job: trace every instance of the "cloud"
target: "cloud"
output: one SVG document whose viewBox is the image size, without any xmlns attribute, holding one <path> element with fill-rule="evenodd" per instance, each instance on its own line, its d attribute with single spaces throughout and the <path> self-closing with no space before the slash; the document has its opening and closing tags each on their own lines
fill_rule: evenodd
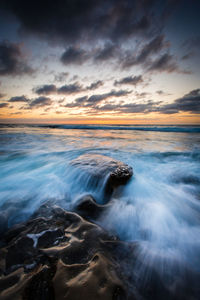
<svg viewBox="0 0 200 300">
<path fill-rule="evenodd" d="M 166 93 L 164 92 L 165 91 L 159 90 L 155 92 L 159 95 L 164 95 Z"/>
<path fill-rule="evenodd" d="M 12 75 L 16 76 L 17 75 L 27 74 L 31 74 L 33 73 L 33 69 L 29 67 L 26 63 L 21 51 L 21 50 L 18 44 L 11 43 L 7 41 L 5 41 L 0 43 L 0 76 Z"/>
<path fill-rule="evenodd" d="M 172 94 L 165 92 L 162 90 L 157 90 L 156 93 L 157 94 L 161 96 L 165 96 L 170 95 Z"/>
<path fill-rule="evenodd" d="M 115 86 L 124 84 L 133 85 L 137 85 L 139 83 L 143 82 L 143 79 L 141 75 L 137 76 L 130 76 L 122 78 L 122 79 L 117 81 L 117 79 L 114 83 Z"/>
<path fill-rule="evenodd" d="M 169 73 L 171 73 L 175 71 L 180 71 L 174 58 L 174 56 L 167 53 L 164 54 L 159 57 L 160 58 L 155 59 L 149 68 L 149 71 L 157 71 L 161 72 L 165 71 Z"/>
<path fill-rule="evenodd" d="M 7 101 L 9 102 L 28 102 L 31 100 L 27 99 L 27 97 L 23 95 L 22 96 L 18 96 L 12 97 Z"/>
<path fill-rule="evenodd" d="M 168 114 L 172 114 L 181 112 L 185 112 L 197 114 L 200 113 L 200 89 L 197 89 L 190 92 L 182 97 L 175 100 L 171 103 L 165 105 L 164 102 L 160 101 L 147 100 L 139 101 L 134 100 L 130 103 L 126 103 L 123 101 L 117 103 L 114 101 L 105 102 L 104 100 L 109 100 L 109 98 L 116 96 L 120 97 L 121 92 L 111 91 L 110 93 L 93 95 L 89 97 L 86 96 L 75 99 L 75 101 L 71 103 L 66 104 L 65 107 L 72 108 L 78 107 L 89 108 L 88 113 L 109 112 L 114 112 L 127 114 L 132 113 L 145 113 L 145 114 L 153 112 L 156 113 Z M 125 91 L 121 94 L 126 94 L 128 91 Z"/>
<path fill-rule="evenodd" d="M 88 90 L 94 90 L 100 87 L 101 86 L 103 86 L 104 82 L 100 80 L 97 81 L 90 84 L 92 85 L 90 85 L 85 89 Z"/>
<path fill-rule="evenodd" d="M 79 41 L 104 39 L 106 40 L 117 41 L 126 39 L 139 34 L 145 36 L 153 31 L 154 27 L 152 12 L 154 7 L 155 1 L 151 1 L 141 0 L 138 5 L 138 0 L 115 0 L 117 1 L 109 0 L 104 1 L 100 0 L 77 0 L 72 4 L 71 0 L 58 0 L 56 5 L 54 1 L 42 2 L 38 0 L 33 1 L 29 1 L 28 6 L 26 1 L 22 0 L 2 0 L 2 5 L 16 16 L 20 23 L 22 32 L 31 33 L 44 39 L 61 41 L 71 43 Z"/>
<path fill-rule="evenodd" d="M 120 103 L 116 104 L 112 102 L 113 103 L 107 103 L 103 105 L 99 105 L 95 106 L 95 110 L 98 111 L 114 112 L 127 114 L 128 113 L 149 113 L 153 111 L 156 111 L 160 103 L 161 102 L 155 102 L 151 100 L 146 100 L 148 101 L 143 101 L 143 103 L 138 102 L 134 101 L 131 103 Z"/>
<path fill-rule="evenodd" d="M 113 90 L 108 93 L 100 94 L 95 94 L 91 96 L 86 96 L 77 98 L 74 102 L 68 103 L 64 106 L 67 107 L 95 107 L 96 105 L 109 98 L 116 97 L 120 97 L 125 96 L 131 93 L 131 91 L 123 90 L 115 91 L 117 90 Z"/>
<path fill-rule="evenodd" d="M 57 85 L 51 84 L 46 84 L 42 86 L 37 87 L 33 89 L 34 92 L 39 95 L 44 95 L 57 94 L 55 93 L 67 95 L 78 93 L 84 91 L 94 90 L 103 85 L 104 83 L 103 81 L 99 80 L 97 81 L 92 83 L 88 86 L 87 87 L 83 87 L 79 82 L 76 82 L 71 84 L 67 84 L 60 87 L 55 86 Z"/>
<path fill-rule="evenodd" d="M 144 45 L 143 46 L 140 50 L 138 54 L 133 54 L 128 51 L 123 58 L 122 61 L 121 66 L 122 64 L 122 68 L 129 68 L 135 65 L 141 64 L 145 64 L 147 60 L 148 59 L 152 56 L 150 55 L 154 55 L 163 49 L 169 46 L 169 43 L 164 41 L 164 35 L 159 35 L 155 37 L 149 42 Z"/>
<path fill-rule="evenodd" d="M 117 53 L 116 49 L 116 45 L 110 43 L 106 43 L 108 44 L 105 44 L 103 48 L 98 49 L 95 54 L 94 59 L 96 61 L 102 62 L 112 58 L 115 57 L 116 51 Z"/>
<path fill-rule="evenodd" d="M 51 84 L 52 85 L 44 85 L 35 89 L 32 90 L 39 95 L 44 94 L 42 95 L 47 95 L 52 94 L 57 92 L 57 89 L 55 85 Z"/>
<path fill-rule="evenodd" d="M 54 81 L 58 82 L 62 82 L 66 80 L 66 79 L 69 75 L 69 73 L 67 72 L 61 72 L 59 73 L 54 76 Z"/>
<path fill-rule="evenodd" d="M 181 98 L 176 99 L 173 103 L 165 105 L 163 105 L 160 109 L 161 112 L 167 114 L 171 114 L 181 112 L 187 112 L 196 114 L 200 113 L 200 89 L 196 89 L 189 92 L 189 93 L 185 95 Z"/>
<path fill-rule="evenodd" d="M 79 65 L 83 63 L 87 59 L 87 55 L 85 50 L 78 48 L 76 48 L 71 46 L 62 54 L 61 58 L 61 62 L 66 65 L 73 64 L 79 64 Z"/>
<path fill-rule="evenodd" d="M 0 108 L 4 108 L 9 106 L 9 104 L 7 103 L 0 103 Z"/>
<path fill-rule="evenodd" d="M 74 82 L 76 83 L 61 86 L 61 87 L 57 89 L 57 92 L 60 94 L 64 94 L 66 95 L 78 93 L 82 91 L 83 89 L 83 88 L 78 82 Z"/>
<path fill-rule="evenodd" d="M 29 108 L 39 108 L 51 105 L 53 102 L 50 98 L 42 96 L 37 98 L 36 98 L 29 103 Z"/>
</svg>

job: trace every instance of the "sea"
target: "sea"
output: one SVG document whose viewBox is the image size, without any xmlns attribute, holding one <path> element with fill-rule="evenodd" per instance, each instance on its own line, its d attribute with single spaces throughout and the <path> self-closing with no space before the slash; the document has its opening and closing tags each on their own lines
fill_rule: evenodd
<svg viewBox="0 0 200 300">
<path fill-rule="evenodd" d="M 114 193 L 111 199 L 112 204 L 105 215 L 101 216 L 97 221 L 99 225 L 117 235 L 122 241 L 135 242 L 140 246 L 140 255 L 143 261 L 155 266 L 161 275 L 171 270 L 176 262 L 180 271 L 186 267 L 200 273 L 200 126 L 137 125 L 56 125 L 48 124 L 22 125 L 0 124 L 0 226 L 5 221 L 9 227 L 26 220 L 44 203 L 49 202 L 70 210 L 83 195 L 91 194 L 99 204 L 103 203 L 102 185 L 93 184 L 88 176 L 72 166 L 69 162 L 83 154 L 99 154 L 111 157 L 132 166 L 134 174 L 130 181 L 125 186 Z"/>
</svg>

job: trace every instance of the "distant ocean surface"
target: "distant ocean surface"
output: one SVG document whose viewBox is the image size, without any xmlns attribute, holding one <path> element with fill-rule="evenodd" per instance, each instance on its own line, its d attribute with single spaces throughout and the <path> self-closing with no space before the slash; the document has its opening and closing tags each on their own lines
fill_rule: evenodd
<svg viewBox="0 0 200 300">
<path fill-rule="evenodd" d="M 98 221 L 103 227 L 117 234 L 122 240 L 137 241 L 141 246 L 141 254 L 143 258 L 156 263 L 157 268 L 161 268 L 161 273 L 165 265 L 169 266 L 175 260 L 196 270 L 200 271 L 199 257 L 200 251 L 200 126 L 177 126 L 107 125 L 10 125 L 0 124 L 0 217 L 8 219 L 9 226 L 27 219 L 43 202 L 50 201 L 69 210 L 81 195 L 91 193 L 100 204 L 102 200 L 102 189 L 92 184 L 88 185 L 88 178 L 83 179 L 79 172 L 70 165 L 70 161 L 85 153 L 92 153 L 106 155 L 122 161 L 133 167 L 134 175 L 127 185 L 113 195 L 113 204 L 107 214 Z"/>
</svg>

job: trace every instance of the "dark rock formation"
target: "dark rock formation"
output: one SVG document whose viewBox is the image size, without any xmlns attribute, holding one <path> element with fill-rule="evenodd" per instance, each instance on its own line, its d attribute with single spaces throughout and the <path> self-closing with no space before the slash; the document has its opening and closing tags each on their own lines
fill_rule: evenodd
<svg viewBox="0 0 200 300">
<path fill-rule="evenodd" d="M 108 201 L 114 189 L 119 186 L 126 184 L 133 174 L 133 169 L 129 166 L 120 161 L 114 159 L 107 156 L 96 154 L 84 154 L 75 159 L 71 163 L 71 165 L 79 169 L 85 175 L 87 175 L 87 179 L 83 178 L 83 180 L 87 181 L 87 185 L 92 185 L 98 187 L 98 183 L 104 186 L 104 193 L 106 201 Z"/>
<path fill-rule="evenodd" d="M 97 204 L 95 200 L 92 196 L 93 195 L 86 195 L 84 196 L 78 200 L 74 207 L 75 212 L 76 212 L 83 217 L 90 220 L 94 220 L 98 218 L 101 214 L 106 212 L 106 211 L 111 205 L 110 203 L 103 205 Z"/>
<path fill-rule="evenodd" d="M 149 266 L 147 261 L 141 259 L 139 242 L 122 242 L 115 236 L 110 234 L 98 225 L 87 221 L 75 213 L 68 212 L 58 207 L 50 207 L 44 204 L 27 223 L 20 224 L 7 231 L 0 241 L 0 300 L 78 300 L 83 299 L 96 300 L 178 300 L 199 299 L 199 275 L 188 271 L 184 273 L 184 278 L 180 279 L 178 272 L 179 268 L 174 265 L 174 271 L 170 276 L 166 273 L 165 277 L 161 279 L 160 275 L 153 266 Z M 111 203 L 107 205 L 98 205 L 91 196 L 86 196 L 77 206 L 80 212 L 94 216 L 105 210 Z"/>
<path fill-rule="evenodd" d="M 111 236 L 100 227 L 83 219 L 77 214 L 67 212 L 57 207 L 51 209 L 44 205 L 35 215 L 36 218 L 30 220 L 24 224 L 18 225 L 8 231 L 4 236 L 0 250 L 0 299 L 33 300 L 43 300 L 66 299 L 70 300 L 87 299 L 135 299 L 134 293 L 128 290 L 125 279 L 120 273 L 119 256 L 117 259 L 117 248 L 121 248 L 121 242 L 115 237 Z M 46 210 L 46 218 L 42 217 L 44 210 Z"/>
</svg>

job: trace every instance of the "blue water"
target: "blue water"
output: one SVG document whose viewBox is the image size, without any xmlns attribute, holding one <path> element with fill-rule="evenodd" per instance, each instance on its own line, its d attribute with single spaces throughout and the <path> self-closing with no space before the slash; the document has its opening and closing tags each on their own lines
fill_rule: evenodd
<svg viewBox="0 0 200 300">
<path fill-rule="evenodd" d="M 101 186 L 88 185 L 88 177 L 70 165 L 71 160 L 85 153 L 94 153 L 110 156 L 132 166 L 135 174 L 126 187 L 116 190 L 111 200 L 112 205 L 109 211 L 101 217 L 98 221 L 103 227 L 117 234 L 122 240 L 137 241 L 141 249 L 141 259 L 147 260 L 149 264 L 154 264 L 162 272 L 176 261 L 181 269 L 183 265 L 200 272 L 199 256 L 200 248 L 200 126 L 128 126 L 54 125 L 0 125 L 0 211 L 2 218 L 8 220 L 8 226 L 26 220 L 43 202 L 50 201 L 65 208 L 70 209 L 81 196 L 87 193 L 91 193 L 99 203 L 103 203 Z"/>
</svg>

